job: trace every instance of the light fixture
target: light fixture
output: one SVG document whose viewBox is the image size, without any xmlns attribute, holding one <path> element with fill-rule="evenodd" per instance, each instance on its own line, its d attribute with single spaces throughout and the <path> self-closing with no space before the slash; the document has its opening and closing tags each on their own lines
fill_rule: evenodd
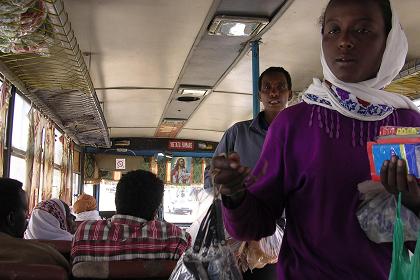
<svg viewBox="0 0 420 280">
<path fill-rule="evenodd" d="M 181 85 L 178 90 L 178 93 L 183 96 L 196 97 L 200 98 L 208 94 L 211 90 L 212 89 L 208 87 L 198 86 Z"/>
<path fill-rule="evenodd" d="M 227 16 L 216 16 L 213 20 L 209 28 L 208 33 L 211 35 L 239 36 L 252 36 L 258 34 L 269 22 L 269 20 L 265 18 L 239 17 Z"/>
</svg>

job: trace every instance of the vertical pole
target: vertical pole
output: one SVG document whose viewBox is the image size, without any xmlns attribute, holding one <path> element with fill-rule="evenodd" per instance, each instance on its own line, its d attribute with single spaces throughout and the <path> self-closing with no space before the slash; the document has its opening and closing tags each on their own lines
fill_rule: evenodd
<svg viewBox="0 0 420 280">
<path fill-rule="evenodd" d="M 253 92 L 253 117 L 255 118 L 258 114 L 260 111 L 259 89 L 258 87 L 259 71 L 259 41 L 253 41 L 252 43 L 251 41 L 252 55 L 252 70 Z"/>
<path fill-rule="evenodd" d="M 3 177 L 8 178 L 10 175 L 10 164 L 12 152 L 12 140 L 13 126 L 14 110 L 15 104 L 16 88 L 13 84 L 11 91 L 11 95 L 9 100 L 9 104 L 7 118 L 7 123 L 6 138 L 4 152 L 3 173 Z"/>
<path fill-rule="evenodd" d="M 79 162 L 80 174 L 79 191 L 78 189 L 80 195 L 81 194 L 84 192 L 84 183 L 85 171 L 84 167 L 85 163 L 85 147 L 81 147 L 80 159 Z"/>
<path fill-rule="evenodd" d="M 95 198 L 97 202 L 97 209 L 99 212 L 99 205 L 100 187 L 100 183 L 96 184 L 94 184 L 93 187 L 93 195 Z"/>
</svg>

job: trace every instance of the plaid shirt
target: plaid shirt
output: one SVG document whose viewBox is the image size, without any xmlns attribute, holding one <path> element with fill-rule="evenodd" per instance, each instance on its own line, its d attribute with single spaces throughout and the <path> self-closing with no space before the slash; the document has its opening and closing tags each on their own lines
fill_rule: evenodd
<svg viewBox="0 0 420 280">
<path fill-rule="evenodd" d="M 190 235 L 175 225 L 165 222 L 153 220 L 154 221 L 147 221 L 143 219 L 127 215 L 120 215 L 116 214 L 110 219 L 102 221 L 87 221 L 82 223 L 78 228 L 74 237 L 71 255 L 74 264 L 78 262 L 89 261 L 107 261 L 122 260 L 145 259 L 178 259 L 190 245 L 191 241 Z"/>
</svg>

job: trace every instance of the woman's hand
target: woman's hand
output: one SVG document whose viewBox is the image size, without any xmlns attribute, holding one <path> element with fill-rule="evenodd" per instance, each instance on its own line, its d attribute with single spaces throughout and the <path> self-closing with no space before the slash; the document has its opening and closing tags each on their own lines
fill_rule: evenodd
<svg viewBox="0 0 420 280">
<path fill-rule="evenodd" d="M 383 185 L 387 191 L 393 194 L 398 194 L 398 192 L 402 192 L 402 202 L 406 207 L 412 211 L 418 216 L 420 216 L 420 187 L 417 182 L 417 179 L 412 175 L 407 175 L 408 173 L 405 160 L 400 159 L 396 156 L 392 156 L 391 160 L 384 161 L 383 166 L 382 164 L 380 175 L 381 181 Z"/>
<path fill-rule="evenodd" d="M 214 184 L 221 184 L 220 192 L 222 195 L 229 196 L 234 196 L 240 193 L 243 195 L 244 186 L 244 182 L 250 171 L 249 167 L 240 166 L 240 156 L 236 153 L 231 153 L 226 159 L 226 156 L 217 156 L 212 159 L 211 170 L 212 175 L 214 179 Z"/>
</svg>

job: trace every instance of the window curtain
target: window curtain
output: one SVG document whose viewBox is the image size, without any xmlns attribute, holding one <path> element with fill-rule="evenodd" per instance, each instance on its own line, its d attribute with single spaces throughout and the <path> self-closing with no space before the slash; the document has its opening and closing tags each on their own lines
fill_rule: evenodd
<svg viewBox="0 0 420 280">
<path fill-rule="evenodd" d="M 87 153 L 86 152 L 84 162 L 84 166 L 81 168 L 84 168 L 84 183 L 87 184 L 99 184 L 100 182 L 99 170 L 97 166 L 96 161 L 95 154 Z"/>
<path fill-rule="evenodd" d="M 54 124 L 50 121 L 45 121 L 45 128 L 44 126 L 45 131 L 44 154 L 44 168 L 43 175 L 42 196 L 42 200 L 51 199 L 52 191 L 53 180 L 54 160 L 54 156 L 55 134 L 55 129 Z"/>
<path fill-rule="evenodd" d="M 42 135 L 44 119 L 39 111 L 33 108 L 30 109 L 29 116 L 30 123 L 29 128 L 29 133 L 27 150 L 26 159 L 26 178 L 25 182 L 24 187 L 29 197 L 29 209 L 32 210 L 36 205 L 38 201 L 38 196 L 39 192 L 41 175 L 42 159 Z"/>
<path fill-rule="evenodd" d="M 192 161 L 193 184 L 201 184 L 204 182 L 203 177 L 204 179 L 203 169 L 202 167 L 204 163 L 202 158 L 193 158 Z"/>
<path fill-rule="evenodd" d="M 7 115 L 8 111 L 9 99 L 11 94 L 10 90 L 11 88 L 8 82 L 8 81 L 5 80 L 2 85 L 0 91 L 0 165 L 1 163 L 0 170 L 0 177 L 3 177 L 3 173 L 4 153 L 5 143 L 6 131 Z"/>
<path fill-rule="evenodd" d="M 65 135 L 62 136 L 63 144 L 63 154 L 61 166 L 61 172 L 60 195 L 60 199 L 70 205 L 71 204 L 72 186 L 72 166 L 73 146 L 71 140 Z"/>
</svg>

